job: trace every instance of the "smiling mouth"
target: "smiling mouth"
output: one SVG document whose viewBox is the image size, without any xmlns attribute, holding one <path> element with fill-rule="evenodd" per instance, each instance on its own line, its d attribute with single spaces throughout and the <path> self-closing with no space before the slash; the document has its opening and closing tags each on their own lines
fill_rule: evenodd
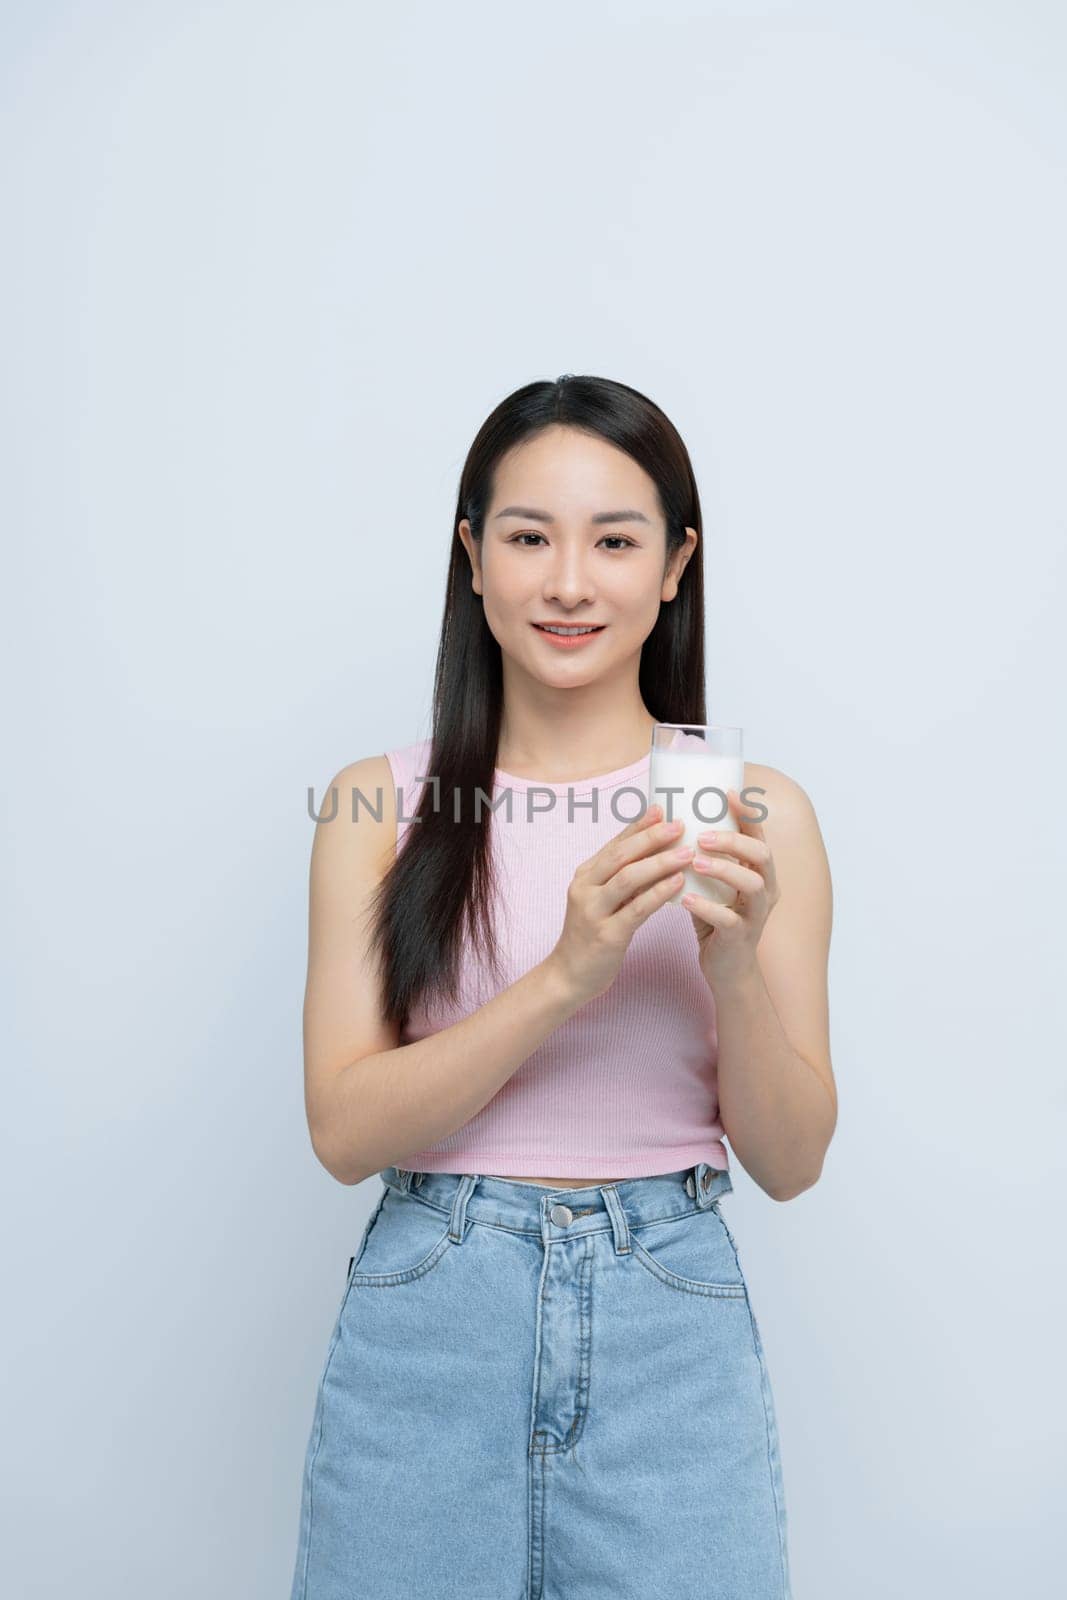
<svg viewBox="0 0 1067 1600">
<path fill-rule="evenodd" d="M 547 626 L 536 623 L 532 625 L 540 631 L 550 633 L 556 636 L 564 637 L 583 636 L 587 634 L 603 631 L 604 625 Z"/>
</svg>

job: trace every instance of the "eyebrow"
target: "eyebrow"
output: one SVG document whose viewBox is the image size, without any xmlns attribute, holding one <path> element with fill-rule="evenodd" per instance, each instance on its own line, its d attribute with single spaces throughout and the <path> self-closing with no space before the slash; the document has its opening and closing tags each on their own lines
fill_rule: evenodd
<svg viewBox="0 0 1067 1600">
<path fill-rule="evenodd" d="M 651 525 L 649 518 L 638 509 L 622 509 L 594 514 L 589 521 L 596 525 L 620 522 L 638 522 Z M 508 506 L 496 514 L 494 520 L 506 517 L 516 517 L 552 524 L 557 520 L 547 511 L 523 506 Z"/>
</svg>

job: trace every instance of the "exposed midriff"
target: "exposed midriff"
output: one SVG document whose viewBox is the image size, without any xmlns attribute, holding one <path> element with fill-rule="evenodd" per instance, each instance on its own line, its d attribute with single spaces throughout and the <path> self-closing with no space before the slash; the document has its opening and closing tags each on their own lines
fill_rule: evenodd
<svg viewBox="0 0 1067 1600">
<path fill-rule="evenodd" d="M 575 1188 L 617 1183 L 625 1180 L 617 1178 L 581 1178 L 577 1179 L 561 1178 L 550 1180 L 539 1177 L 515 1177 L 507 1174 L 507 1181 L 532 1184 L 552 1188 Z"/>
</svg>

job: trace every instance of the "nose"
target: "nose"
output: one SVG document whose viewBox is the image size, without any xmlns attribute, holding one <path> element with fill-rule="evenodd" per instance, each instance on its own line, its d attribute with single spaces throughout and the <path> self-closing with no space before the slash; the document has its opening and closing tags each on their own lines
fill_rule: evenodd
<svg viewBox="0 0 1067 1600">
<path fill-rule="evenodd" d="M 568 550 L 560 548 L 546 576 L 543 589 L 543 597 L 546 602 L 555 602 L 569 610 L 585 602 L 595 600 L 595 586 L 589 573 L 581 551 L 577 549 Z"/>
</svg>

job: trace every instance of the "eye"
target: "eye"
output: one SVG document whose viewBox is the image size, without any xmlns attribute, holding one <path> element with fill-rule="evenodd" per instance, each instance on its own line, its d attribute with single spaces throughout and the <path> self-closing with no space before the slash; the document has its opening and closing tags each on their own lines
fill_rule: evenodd
<svg viewBox="0 0 1067 1600">
<path fill-rule="evenodd" d="M 636 547 L 635 542 L 626 536 L 618 535 L 607 535 L 599 542 L 612 541 L 617 548 L 631 546 Z M 530 531 L 518 533 L 509 542 L 516 543 L 525 539 L 543 539 L 543 535 L 537 532 Z M 523 545 L 522 548 L 534 548 L 537 546 Z"/>
</svg>

